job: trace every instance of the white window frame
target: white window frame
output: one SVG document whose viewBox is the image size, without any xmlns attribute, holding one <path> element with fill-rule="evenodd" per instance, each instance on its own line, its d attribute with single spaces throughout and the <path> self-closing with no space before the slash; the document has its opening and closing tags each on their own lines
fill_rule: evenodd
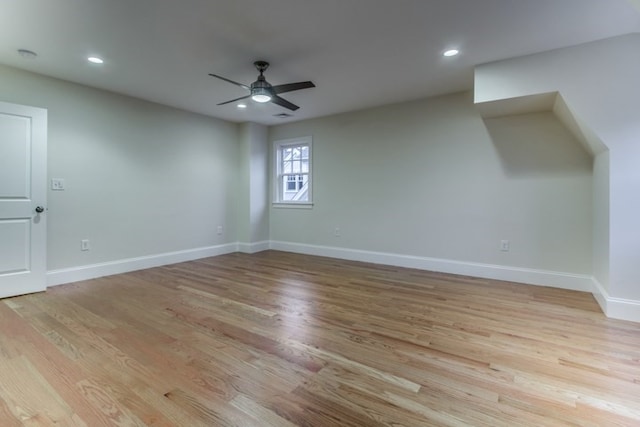
<svg viewBox="0 0 640 427">
<path fill-rule="evenodd" d="M 313 206 L 313 160 L 312 137 L 310 136 L 274 141 L 274 145 L 273 202 L 273 207 L 310 208 Z M 294 146 L 308 146 L 309 160 L 307 178 L 307 188 L 308 200 L 301 201 L 289 200 L 284 200 L 284 181 L 285 177 L 291 174 L 284 174 L 282 170 L 283 162 L 282 155 L 283 149 Z M 306 175 L 303 173 L 296 173 L 290 175 Z"/>
</svg>

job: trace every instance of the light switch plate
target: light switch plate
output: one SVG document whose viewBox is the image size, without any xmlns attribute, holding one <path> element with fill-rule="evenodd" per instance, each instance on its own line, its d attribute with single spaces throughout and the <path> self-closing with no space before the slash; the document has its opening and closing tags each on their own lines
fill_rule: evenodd
<svg viewBox="0 0 640 427">
<path fill-rule="evenodd" d="M 51 179 L 51 189 L 55 191 L 62 191 L 66 188 L 65 187 L 64 179 L 55 178 Z"/>
</svg>

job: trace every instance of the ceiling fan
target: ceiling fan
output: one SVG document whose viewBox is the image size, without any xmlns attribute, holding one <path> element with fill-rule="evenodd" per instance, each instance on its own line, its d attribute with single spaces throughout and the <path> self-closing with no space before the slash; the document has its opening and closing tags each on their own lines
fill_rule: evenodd
<svg viewBox="0 0 640 427">
<path fill-rule="evenodd" d="M 223 105 L 251 97 L 255 101 L 261 103 L 271 102 L 278 105 L 293 111 L 300 109 L 298 106 L 280 97 L 279 94 L 303 89 L 316 87 L 311 81 L 285 84 L 273 86 L 267 82 L 263 74 L 269 66 L 269 63 L 265 61 L 255 61 L 254 64 L 259 72 L 258 79 L 249 86 L 245 85 L 215 74 L 209 74 L 209 75 L 220 79 L 241 87 L 250 91 L 250 94 L 245 96 L 217 104 L 218 105 Z"/>
</svg>

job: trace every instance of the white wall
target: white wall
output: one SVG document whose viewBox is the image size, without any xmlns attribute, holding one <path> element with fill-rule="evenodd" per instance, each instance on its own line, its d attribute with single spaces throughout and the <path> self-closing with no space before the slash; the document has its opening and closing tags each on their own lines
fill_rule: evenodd
<svg viewBox="0 0 640 427">
<path fill-rule="evenodd" d="M 270 215 L 272 241 L 432 258 L 461 262 L 590 275 L 592 255 L 591 223 L 592 197 L 592 159 L 565 127 L 550 113 L 524 115 L 511 119 L 494 119 L 483 121 L 473 104 L 471 94 L 464 93 L 272 127 L 269 136 L 271 141 L 309 135 L 313 136 L 314 206 L 311 210 L 272 208 Z M 501 239 L 511 240 L 511 252 L 501 252 L 498 245 Z M 334 228 L 339 226 L 341 237 L 334 237 Z"/>
<path fill-rule="evenodd" d="M 268 163 L 269 155 L 267 134 L 268 130 L 266 126 L 254 123 L 242 123 L 240 127 L 239 147 L 240 151 L 240 187 L 237 195 L 239 204 L 238 221 L 238 239 L 242 246 L 241 249 L 246 252 L 253 252 L 264 249 L 268 246 L 269 234 L 269 196 Z"/>
<path fill-rule="evenodd" d="M 594 185 L 593 212 L 594 219 L 593 236 L 594 240 L 593 245 L 593 276 L 605 289 L 609 290 L 609 277 L 610 273 L 609 260 L 610 257 L 609 248 L 610 237 L 609 232 L 609 176 L 610 172 L 609 165 L 609 150 L 599 153 L 594 160 Z"/>
<path fill-rule="evenodd" d="M 640 86 L 637 79 L 640 74 L 640 34 L 632 34 L 569 48 L 477 66 L 475 77 L 475 97 L 477 102 L 482 102 L 554 91 L 559 91 L 567 104 L 578 118 L 590 128 L 609 149 L 609 247 L 600 251 L 604 254 L 609 253 L 609 269 L 608 294 L 619 302 L 623 300 L 636 301 L 635 315 L 640 319 L 640 200 L 640 169 L 637 164 L 640 157 Z"/>
<path fill-rule="evenodd" d="M 250 203 L 250 221 L 251 227 L 250 242 L 255 244 L 269 240 L 269 165 L 268 127 L 254 123 L 250 125 L 252 128 L 251 149 L 249 154 L 250 176 L 250 184 L 251 191 L 249 195 Z"/>
<path fill-rule="evenodd" d="M 237 168 L 239 163 L 238 126 L 227 122 L 5 67 L 0 66 L 0 100 L 8 102 L 47 108 L 49 116 L 48 145 L 48 178 L 65 178 L 66 190 L 61 192 L 48 191 L 48 270 L 55 270 L 215 246 L 236 241 L 237 187 Z M 91 239 L 91 251 L 80 252 L 80 239 Z M 217 236 L 216 229 L 219 224 L 225 227 L 225 233 Z"/>
</svg>

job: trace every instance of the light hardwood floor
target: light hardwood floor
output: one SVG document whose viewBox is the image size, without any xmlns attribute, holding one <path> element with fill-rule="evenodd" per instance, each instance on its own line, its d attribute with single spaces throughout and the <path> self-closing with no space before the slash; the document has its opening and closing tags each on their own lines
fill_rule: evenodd
<svg viewBox="0 0 640 427">
<path fill-rule="evenodd" d="M 56 287 L 44 293 L 0 300 L 0 426 L 233 426 L 640 426 L 640 324 L 606 319 L 590 294 L 269 251 L 253 255 L 233 254 Z"/>
</svg>

